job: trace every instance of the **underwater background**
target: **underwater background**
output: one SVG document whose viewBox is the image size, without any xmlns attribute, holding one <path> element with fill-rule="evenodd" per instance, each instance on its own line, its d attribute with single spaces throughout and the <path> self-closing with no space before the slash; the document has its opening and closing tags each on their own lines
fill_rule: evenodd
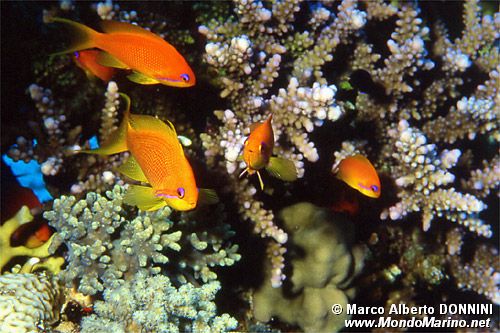
<svg viewBox="0 0 500 333">
<path fill-rule="evenodd" d="M 479 331 L 499 331 L 500 15 L 498 1 L 1 1 L 1 226 L 0 227 L 0 332 L 336 332 L 336 331 L 478 331 L 453 325 L 462 320 L 488 320 L 489 326 Z M 434 314 L 446 327 L 345 327 L 347 319 L 378 319 L 381 315 L 362 311 L 348 315 L 347 304 L 389 310 L 394 304 L 438 309 L 443 304 L 475 304 L 487 311 Z M 172 46 L 168 52 L 149 50 L 151 57 L 135 64 L 123 64 L 127 47 L 137 47 L 142 39 L 157 41 L 158 35 Z M 175 202 L 188 197 L 187 186 L 175 186 L 174 198 L 155 185 L 153 175 L 199 188 L 195 209 L 184 209 Z M 98 44 L 64 53 L 83 33 L 62 18 L 80 23 L 112 37 Z M 92 154 L 109 146 L 124 124 L 129 126 L 126 147 L 112 154 Z M 155 133 L 155 127 L 168 128 L 172 135 L 151 149 L 140 141 L 140 134 Z M 137 43 L 122 42 L 111 34 L 124 31 L 137 34 Z M 169 169 L 148 158 L 168 153 Z M 156 75 L 149 70 L 163 61 L 165 71 Z M 139 197 L 139 189 L 155 191 L 153 197 Z M 103 19 L 130 23 L 126 25 L 103 25 Z M 391 318 L 404 321 L 416 316 L 400 313 Z M 152 33 L 131 28 L 130 22 Z M 333 314 L 334 304 L 344 310 Z"/>
</svg>

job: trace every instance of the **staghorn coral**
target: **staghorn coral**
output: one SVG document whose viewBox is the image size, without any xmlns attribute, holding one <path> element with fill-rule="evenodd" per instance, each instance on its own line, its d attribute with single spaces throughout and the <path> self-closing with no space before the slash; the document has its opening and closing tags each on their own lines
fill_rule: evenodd
<svg viewBox="0 0 500 333">
<path fill-rule="evenodd" d="M 31 222 L 33 218 L 28 207 L 24 205 L 13 217 L 0 226 L 0 272 L 4 270 L 5 266 L 14 258 L 24 256 L 31 257 L 31 259 L 37 259 L 36 261 L 28 260 L 18 269 L 22 272 L 30 272 L 35 269 L 34 265 L 36 264 L 40 267 L 40 258 L 47 258 L 42 261 L 44 262 L 50 258 L 51 254 L 49 251 L 49 247 L 54 246 L 53 243 L 56 236 L 55 234 L 43 244 L 34 248 L 29 248 L 22 245 L 11 247 L 11 236 L 18 228 L 24 224 Z M 54 273 L 58 273 L 62 264 L 59 258 L 54 265 L 45 266 Z"/>
<path fill-rule="evenodd" d="M 457 282 L 458 287 L 473 290 L 479 294 L 483 295 L 497 305 L 500 304 L 500 263 L 498 259 L 498 250 L 484 245 L 476 249 L 472 261 L 467 263 L 462 263 L 458 256 L 452 256 L 450 260 L 451 272 Z"/>
<path fill-rule="evenodd" d="M 196 288 L 190 283 L 185 283 L 177 289 L 165 275 L 149 276 L 143 272 L 138 272 L 131 280 L 119 287 L 108 289 L 104 292 L 104 301 L 98 301 L 94 304 L 95 314 L 83 319 L 80 332 L 86 333 L 107 331 L 120 332 L 224 332 L 236 328 L 238 322 L 227 314 L 216 316 L 216 306 L 213 302 L 216 293 L 220 288 L 219 282 L 213 281 Z"/>
<path fill-rule="evenodd" d="M 309 23 L 314 33 L 294 31 L 294 14 L 300 10 L 299 1 L 276 2 L 269 6 L 259 1 L 234 1 L 237 20 L 229 19 L 223 24 L 212 20 L 199 27 L 199 32 L 207 37 L 205 60 L 216 73 L 216 83 L 221 89 L 221 97 L 228 100 L 231 109 L 213 111 L 215 115 L 222 123 L 217 132 L 201 134 L 201 138 L 209 166 L 217 163 L 225 168 L 229 174 L 233 174 L 239 166 L 237 160 L 250 124 L 263 120 L 266 114 L 273 113 L 273 125 L 276 141 L 275 154 L 294 161 L 300 178 L 304 175 L 304 160 L 315 162 L 320 158 L 314 144 L 309 138 L 309 133 L 326 120 L 335 121 L 343 114 L 343 108 L 335 103 L 336 86 L 328 82 L 321 70 L 321 66 L 332 60 L 331 54 L 342 41 L 364 26 L 366 13 L 357 9 L 355 1 L 345 1 L 340 4 L 336 16 L 324 8 L 310 14 Z M 268 252 L 276 265 L 273 277 L 273 284 L 278 287 L 284 277 L 282 273 L 284 249 L 279 246 L 286 242 L 286 234 L 274 224 L 272 212 L 264 208 L 262 203 L 250 198 L 256 190 L 245 183 L 232 185 L 230 190 L 237 193 L 237 202 L 246 209 L 240 209 L 244 217 L 255 223 L 255 231 L 263 237 L 272 237 Z M 288 51 L 293 59 L 284 58 Z M 241 186 L 248 186 L 248 190 L 242 189 Z M 283 69 L 289 74 L 282 75 Z"/>
<path fill-rule="evenodd" d="M 105 197 L 95 193 L 88 193 L 86 198 L 78 201 L 72 196 L 68 197 L 64 196 L 54 200 L 53 210 L 44 212 L 44 216 L 58 232 L 50 249 L 52 252 L 62 243 L 66 244 L 68 251 L 68 266 L 60 275 L 63 282 L 70 288 L 74 282 L 78 282 L 78 291 L 92 295 L 109 287 L 115 287 L 121 284 L 126 278 L 143 269 L 153 274 L 159 272 L 160 268 L 155 265 L 167 262 L 168 258 L 161 252 L 165 248 L 169 248 L 175 251 L 179 250 L 178 242 L 182 232 L 165 233 L 173 224 L 166 219 L 170 213 L 169 208 L 150 214 L 143 214 L 130 221 L 125 219 L 122 204 L 124 189 L 116 184 L 112 191 L 107 191 Z M 114 240 L 113 234 L 120 228 L 120 237 Z"/>
<path fill-rule="evenodd" d="M 78 171 L 77 181 L 71 185 L 71 193 L 79 194 L 86 190 L 104 190 L 116 182 L 121 183 L 120 175 L 113 170 L 128 156 L 124 154 L 103 158 L 80 154 L 75 160 L 73 156 L 84 145 L 81 141 L 81 133 L 82 129 L 81 125 L 73 126 L 68 120 L 70 107 L 65 99 L 59 99 L 55 100 L 52 91 L 33 83 L 28 90 L 32 99 L 35 103 L 41 118 L 41 126 L 33 130 L 34 140 L 20 135 L 16 140 L 16 144 L 10 147 L 7 153 L 14 161 L 21 160 L 28 161 L 35 160 L 40 163 L 42 173 L 46 176 L 59 176 L 64 178 L 64 174 L 75 167 Z M 118 94 L 118 85 L 113 81 L 109 81 L 105 96 L 106 100 L 101 115 L 101 125 L 99 130 L 101 142 L 105 141 L 110 133 L 116 128 L 117 118 L 117 109 L 119 105 Z M 86 90 L 92 91 L 97 88 L 90 84 Z M 66 163 L 69 158 L 73 163 Z"/>
<path fill-rule="evenodd" d="M 427 143 L 426 137 L 419 131 L 409 126 L 408 122 L 402 120 L 397 126 L 389 132 L 389 136 L 394 139 L 394 150 L 392 157 L 400 162 L 399 166 L 392 169 L 396 184 L 402 189 L 398 194 L 400 201 L 381 214 L 382 219 L 389 217 L 393 220 L 399 220 L 411 211 L 422 211 L 422 227 L 425 232 L 430 228 L 432 220 L 438 216 L 444 216 L 449 220 L 464 225 L 471 231 L 486 237 L 492 237 L 491 227 L 478 218 L 477 214 L 487 207 L 484 203 L 470 194 L 457 192 L 454 188 L 442 188 L 443 185 L 447 185 L 455 181 L 455 176 L 447 171 L 456 164 L 461 154 L 459 149 L 445 150 L 438 156 L 435 145 Z"/>
<path fill-rule="evenodd" d="M 64 295 L 57 279 L 52 276 L 32 274 L 12 274 L 8 273 L 0 276 L 0 332 L 18 333 L 33 332 L 38 332 L 48 330 L 59 320 L 61 307 L 64 301 Z"/>
<path fill-rule="evenodd" d="M 331 216 L 327 211 L 308 203 L 300 203 L 283 209 L 280 215 L 290 236 L 289 244 L 299 248 L 289 263 L 293 268 L 293 274 L 289 277 L 291 286 L 289 291 L 287 286 L 276 288 L 268 281 L 253 294 L 253 309 L 256 320 L 267 322 L 275 316 L 286 323 L 299 326 L 306 332 L 318 332 L 339 330 L 344 324 L 344 320 L 349 316 L 345 313 L 337 316 L 330 313 L 331 304 L 341 304 L 344 308 L 354 295 L 355 290 L 350 287 L 351 280 L 361 271 L 363 266 L 364 254 L 362 247 L 352 245 L 352 228 L 338 216 Z M 268 274 L 273 274 L 272 267 L 268 267 Z M 303 255 L 298 254 L 303 251 Z"/>
<path fill-rule="evenodd" d="M 86 198 L 78 201 L 72 196 L 68 197 L 64 196 L 54 200 L 52 211 L 45 211 L 44 216 L 58 232 L 50 251 L 64 243 L 68 249 L 68 266 L 60 274 L 61 280 L 69 287 L 76 283 L 79 291 L 85 294 L 93 295 L 107 288 L 116 288 L 140 271 L 153 275 L 162 272 L 163 264 L 169 262 L 166 249 L 181 253 L 175 259 L 180 268 L 179 279 L 186 281 L 182 274 L 191 274 L 205 282 L 214 280 L 218 277 L 210 268 L 216 266 L 230 266 L 240 259 L 237 245 L 226 245 L 224 240 L 232 235 L 227 226 L 221 225 L 209 231 L 195 231 L 186 226 L 197 222 L 180 222 L 173 231 L 174 222 L 168 218 L 173 210 L 167 207 L 153 212 L 141 212 L 133 218 L 129 219 L 122 205 L 124 188 L 116 184 L 112 191 L 107 191 L 105 196 L 92 192 L 88 193 Z M 174 269 L 172 275 L 178 270 Z"/>
</svg>

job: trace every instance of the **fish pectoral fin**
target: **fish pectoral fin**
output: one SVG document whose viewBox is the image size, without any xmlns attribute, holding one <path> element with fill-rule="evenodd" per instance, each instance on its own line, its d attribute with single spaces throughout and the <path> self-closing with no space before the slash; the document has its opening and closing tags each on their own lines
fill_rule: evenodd
<svg viewBox="0 0 500 333">
<path fill-rule="evenodd" d="M 297 178 L 297 171 L 294 163 L 287 159 L 276 157 L 271 157 L 266 169 L 272 176 L 285 181 L 295 181 Z"/>
<path fill-rule="evenodd" d="M 161 82 L 157 80 L 144 74 L 138 72 L 134 72 L 134 73 L 128 75 L 127 78 L 131 81 L 140 84 L 147 85 L 158 84 Z"/>
<path fill-rule="evenodd" d="M 219 198 L 215 190 L 211 189 L 207 189 L 201 188 L 199 190 L 198 204 L 205 205 L 211 205 L 216 204 L 219 202 Z"/>
<path fill-rule="evenodd" d="M 192 140 L 185 136 L 179 135 L 177 137 L 182 146 L 187 147 L 191 146 L 192 144 Z"/>
<path fill-rule="evenodd" d="M 123 198 L 123 202 L 127 204 L 132 206 L 136 206 L 140 209 L 144 211 L 150 211 L 159 209 L 168 204 L 161 198 L 155 196 L 153 188 L 148 186 L 134 185 L 129 185 L 129 187 Z"/>
<path fill-rule="evenodd" d="M 259 185 L 260 183 L 261 190 L 264 190 L 264 184 L 261 176 L 259 171 L 257 169 L 256 171 L 259 181 Z"/>
<path fill-rule="evenodd" d="M 117 168 L 118 171 L 131 179 L 143 182 L 148 183 L 148 181 L 137 161 L 133 156 L 130 156 L 125 163 L 124 163 Z"/>
<path fill-rule="evenodd" d="M 96 58 L 97 63 L 98 63 L 103 66 L 117 68 L 123 69 L 127 69 L 130 67 L 125 64 L 119 60 L 117 58 L 106 52 L 102 51 L 103 52 L 99 52 Z"/>
</svg>

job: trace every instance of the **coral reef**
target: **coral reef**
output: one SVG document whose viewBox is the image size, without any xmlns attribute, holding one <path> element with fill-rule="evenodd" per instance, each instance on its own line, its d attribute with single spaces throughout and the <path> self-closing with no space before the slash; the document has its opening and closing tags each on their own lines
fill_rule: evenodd
<svg viewBox="0 0 500 333">
<path fill-rule="evenodd" d="M 60 275 L 62 280 L 69 287 L 76 281 L 80 292 L 92 295 L 107 288 L 116 288 L 139 271 L 145 271 L 152 275 L 161 272 L 161 265 L 169 262 L 164 250 L 169 249 L 177 252 L 181 250 L 180 242 L 182 231 L 170 231 L 174 223 L 168 217 L 172 210 L 167 207 L 154 212 L 142 212 L 133 219 L 126 219 L 126 213 L 122 207 L 124 188 L 117 185 L 111 191 L 107 191 L 105 197 L 95 193 L 88 193 L 85 199 L 77 201 L 75 197 L 62 197 L 54 200 L 53 210 L 45 212 L 44 216 L 57 231 L 51 251 L 53 251 L 63 242 L 68 248 L 68 266 Z M 192 233 L 186 236 L 191 248 L 201 255 L 185 256 L 183 266 L 192 266 L 196 277 L 201 276 L 203 281 L 213 280 L 217 276 L 208 268 L 218 265 L 231 265 L 240 258 L 236 244 L 226 249 L 222 247 L 222 239 L 204 233 L 199 235 Z M 211 249 L 203 252 L 210 245 Z"/>
<path fill-rule="evenodd" d="M 42 43 L 30 39 L 6 40 L 7 55 L 25 53 L 32 64 L 13 70 L 3 89 L 27 89 L 24 97 L 10 99 L 14 106 L 2 120 L 3 149 L 13 160 L 38 161 L 54 201 L 43 215 L 58 232 L 41 248 L 11 247 L 9 237 L 18 224 L 29 219 L 25 211 L 0 227 L 0 266 L 3 270 L 21 256 L 36 257 L 12 268 L 13 273 L 45 269 L 57 272 L 63 262 L 49 254 L 63 254 L 68 266 L 57 275 L 63 285 L 93 296 L 81 307 L 93 313 L 80 320 L 62 317 L 82 332 L 123 331 L 222 331 L 234 329 L 328 331 L 341 330 L 347 315 L 331 316 L 331 303 L 389 307 L 394 304 L 425 305 L 454 302 L 499 303 L 498 227 L 500 66 L 499 62 L 500 12 L 491 2 L 474 0 L 454 3 L 393 1 L 282 1 L 234 0 L 230 2 L 122 2 L 107 0 L 95 4 L 63 0 L 34 7 L 47 23 L 51 16 L 68 17 L 92 26 L 100 18 L 135 23 L 168 40 L 184 56 L 197 75 L 195 89 L 178 89 L 131 84 L 118 73 L 109 84 L 88 81 L 68 57 L 45 57 L 58 49 L 54 25 L 40 26 L 40 20 L 27 19 L 23 37 L 40 31 Z M 128 154 L 105 157 L 74 154 L 77 150 L 106 141 L 121 119 L 118 90 L 131 95 L 135 112 L 169 119 L 193 143 L 185 150 L 199 182 L 215 187 L 224 204 L 183 214 L 165 208 L 156 212 L 140 212 L 121 204 L 126 186 L 115 169 Z M 293 161 L 300 176 L 295 183 L 274 182 L 265 175 L 266 191 L 257 190 L 254 179 L 237 179 L 244 165 L 239 157 L 252 124 L 273 115 L 276 155 Z M 360 210 L 345 221 L 317 205 L 332 207 L 335 196 L 350 195 L 331 178 L 332 163 L 357 153 L 365 155 L 378 170 L 382 187 L 380 199 L 357 198 Z M 267 250 L 234 245 L 231 237 L 246 243 L 249 230 L 239 220 L 250 221 L 253 232 L 263 238 Z M 226 275 L 220 267 L 233 265 L 241 259 L 256 272 L 242 278 L 235 268 Z M 47 330 L 58 317 L 55 313 L 44 318 L 23 317 L 33 324 L 40 319 Z M 51 279 L 30 276 L 36 288 L 45 289 Z M 220 288 L 225 309 L 218 316 L 214 298 Z M 23 294 L 32 287 L 21 278 L 15 293 Z M 14 13 L 25 5 L 13 2 L 1 7 Z M 5 15 L 5 23 L 17 28 L 16 15 Z M 288 205 L 308 199 L 312 204 Z M 262 286 L 259 273 L 263 267 L 265 278 Z M 498 331 L 498 320 L 488 329 Z M 0 298 L 12 296 L 0 290 Z"/>
<path fill-rule="evenodd" d="M 0 276 L 0 332 L 22 333 L 27 332 L 37 332 L 49 330 L 53 324 L 59 320 L 60 316 L 60 312 L 64 299 L 63 291 L 56 278 L 52 276 L 32 274 L 12 274 L 8 273 Z"/>
<path fill-rule="evenodd" d="M 168 277 L 163 275 L 149 276 L 143 272 L 139 272 L 134 278 L 117 288 L 106 289 L 104 293 L 104 301 L 97 301 L 94 305 L 96 314 L 85 318 L 82 323 L 81 332 L 87 333 L 94 332 L 100 332 L 104 330 L 116 332 L 223 332 L 236 328 L 238 322 L 227 314 L 216 316 L 216 306 L 213 302 L 215 295 L 220 288 L 220 284 L 216 280 L 196 288 L 188 282 L 177 288 L 172 285 Z"/>
<path fill-rule="evenodd" d="M 340 315 L 334 315 L 330 314 L 332 304 L 341 304 L 345 310 L 347 303 L 355 296 L 355 291 L 350 284 L 352 280 L 363 269 L 364 252 L 363 248 L 352 244 L 353 240 L 353 228 L 342 218 L 338 216 L 333 216 L 326 211 L 309 203 L 299 203 L 281 210 L 280 216 L 290 236 L 288 244 L 297 248 L 291 256 L 290 264 L 294 273 L 289 277 L 290 283 L 278 288 L 274 288 L 270 281 L 266 281 L 262 287 L 253 294 L 253 309 L 256 320 L 267 322 L 275 315 L 282 321 L 292 325 L 297 325 L 306 332 L 327 332 L 336 331 L 343 327 L 345 319 L 349 317 L 346 312 Z"/>
<path fill-rule="evenodd" d="M 455 188 L 442 189 L 441 186 L 450 184 L 455 180 L 455 176 L 446 170 L 455 166 L 461 154 L 459 149 L 445 150 L 438 156 L 435 145 L 427 143 L 426 137 L 416 129 L 410 128 L 407 121 L 401 120 L 396 129 L 391 129 L 389 136 L 394 139 L 394 150 L 392 157 L 401 162 L 399 166 L 392 168 L 396 184 L 402 189 L 397 196 L 402 200 L 383 212 L 380 218 L 384 219 L 388 216 L 393 220 L 397 220 L 412 211 L 422 211 L 422 228 L 426 231 L 430 228 L 432 220 L 436 217 L 444 216 L 449 220 L 464 225 L 471 231 L 486 237 L 492 237 L 491 227 L 478 218 L 477 214 L 486 208 L 485 204 L 472 195 L 457 192 Z"/>
</svg>

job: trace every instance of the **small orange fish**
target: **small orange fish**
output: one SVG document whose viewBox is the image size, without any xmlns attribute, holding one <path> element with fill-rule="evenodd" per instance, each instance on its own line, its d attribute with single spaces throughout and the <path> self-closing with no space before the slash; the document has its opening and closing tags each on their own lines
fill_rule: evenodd
<svg viewBox="0 0 500 333">
<path fill-rule="evenodd" d="M 358 214 L 359 210 L 359 203 L 357 199 L 355 198 L 351 198 L 350 200 L 344 197 L 337 201 L 331 206 L 331 210 L 335 212 L 341 213 L 345 213 L 351 216 L 355 216 Z"/>
<path fill-rule="evenodd" d="M 100 51 L 94 50 L 85 50 L 81 51 L 75 51 L 73 57 L 74 60 L 78 67 L 79 67 L 85 72 L 88 77 L 96 77 L 100 78 L 103 82 L 109 82 L 114 74 L 114 68 L 101 65 L 97 61 Z"/>
<path fill-rule="evenodd" d="M 112 134 L 108 142 L 98 149 L 82 151 L 81 152 L 107 155 L 130 151 L 131 155 L 125 163 L 117 169 L 131 179 L 147 183 L 151 186 L 135 185 L 130 185 L 124 197 L 124 202 L 138 207 L 142 210 L 156 210 L 166 205 L 180 211 L 184 211 L 194 209 L 198 203 L 199 193 L 191 166 L 185 155 L 176 133 L 174 126 L 168 121 L 166 123 L 152 116 L 130 114 L 130 99 L 125 94 L 120 94 L 126 101 L 127 106 L 124 119 L 117 131 Z M 210 202 L 215 202 L 217 198 L 214 191 L 200 189 L 200 193 Z"/>
<path fill-rule="evenodd" d="M 100 65 L 117 68 L 129 69 L 134 72 L 127 77 L 132 81 L 141 84 L 161 84 L 178 87 L 192 87 L 196 82 L 194 73 L 181 54 L 170 44 L 157 35 L 136 25 L 114 21 L 102 21 L 101 26 L 105 33 L 98 32 L 80 23 L 61 18 L 52 18 L 52 21 L 66 24 L 75 30 L 76 39 L 73 45 L 61 52 L 54 55 L 63 54 L 86 49 L 95 48 L 102 50 L 97 57 L 97 61 Z"/>
<path fill-rule="evenodd" d="M 53 232 L 50 228 L 46 222 L 40 224 L 38 228 L 34 233 L 35 234 L 30 235 L 25 244 L 26 247 L 31 248 L 35 248 L 40 246 L 46 242 L 50 237 L 53 233 Z"/>
<path fill-rule="evenodd" d="M 369 160 L 365 157 L 359 154 L 351 156 L 344 159 L 335 167 L 333 171 L 336 175 L 337 178 L 343 181 L 351 187 L 357 190 L 368 197 L 377 198 L 380 196 L 381 192 L 380 180 L 375 169 Z"/>
<path fill-rule="evenodd" d="M 272 115 L 270 115 L 267 120 L 262 123 L 256 123 L 251 126 L 251 132 L 244 144 L 243 159 L 247 166 L 240 175 L 241 178 L 246 172 L 250 175 L 257 173 L 262 191 L 264 189 L 264 185 L 259 170 L 264 168 L 273 176 L 285 181 L 293 181 L 297 179 L 297 171 L 293 162 L 289 160 L 272 156 L 274 145 L 274 136 L 271 121 L 272 123 Z"/>
</svg>

